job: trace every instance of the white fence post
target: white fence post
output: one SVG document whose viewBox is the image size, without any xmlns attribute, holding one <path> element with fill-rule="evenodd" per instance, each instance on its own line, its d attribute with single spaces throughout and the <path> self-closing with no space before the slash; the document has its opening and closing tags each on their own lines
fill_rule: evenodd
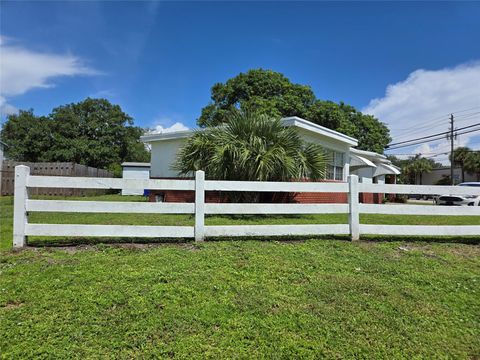
<svg viewBox="0 0 480 360">
<path fill-rule="evenodd" d="M 23 165 L 19 165 L 15 167 L 14 201 L 13 242 L 13 248 L 20 248 L 26 245 L 25 229 L 27 222 L 26 202 L 28 198 L 28 194 L 26 185 L 28 176 L 30 175 L 30 168 Z"/>
<path fill-rule="evenodd" d="M 354 175 L 349 175 L 348 179 L 349 187 L 348 197 L 349 209 L 349 224 L 351 240 L 353 241 L 358 240 L 360 235 L 359 232 L 359 193 L 358 176 Z"/>
<path fill-rule="evenodd" d="M 198 170 L 195 174 L 195 228 L 194 232 L 195 236 L 195 241 L 204 241 L 205 227 L 204 223 L 205 221 L 205 174 L 203 170 Z"/>
</svg>

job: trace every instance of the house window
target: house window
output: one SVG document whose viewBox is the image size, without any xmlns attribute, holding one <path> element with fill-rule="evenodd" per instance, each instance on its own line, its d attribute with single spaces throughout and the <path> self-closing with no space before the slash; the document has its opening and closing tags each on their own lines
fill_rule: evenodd
<svg viewBox="0 0 480 360">
<path fill-rule="evenodd" d="M 326 179 L 331 180 L 335 180 L 342 181 L 343 179 L 344 156 L 344 154 L 339 152 L 332 151 L 326 154 L 328 160 L 326 172 Z"/>
</svg>

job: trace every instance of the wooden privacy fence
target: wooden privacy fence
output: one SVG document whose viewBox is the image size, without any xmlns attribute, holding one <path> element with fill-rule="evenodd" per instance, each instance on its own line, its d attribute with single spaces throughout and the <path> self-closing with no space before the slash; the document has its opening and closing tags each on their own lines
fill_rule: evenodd
<svg viewBox="0 0 480 360">
<path fill-rule="evenodd" d="M 205 180 L 204 171 L 196 171 L 195 180 L 165 180 L 157 179 L 139 180 L 135 179 L 39 176 L 31 176 L 27 166 L 17 166 L 15 173 L 14 222 L 13 247 L 22 247 L 26 245 L 26 236 L 42 236 L 111 237 L 194 238 L 197 242 L 209 237 L 268 236 L 336 234 L 349 235 L 352 240 L 358 240 L 361 234 L 386 235 L 430 235 L 437 236 L 452 235 L 457 236 L 480 235 L 480 226 L 468 225 L 457 226 L 397 225 L 374 225 L 360 224 L 359 213 L 411 215 L 480 215 L 480 207 L 447 207 L 427 205 L 399 205 L 359 204 L 359 192 L 374 193 L 423 194 L 480 195 L 480 188 L 468 187 L 374 184 L 361 184 L 355 175 L 349 176 L 348 183 L 221 181 Z M 186 190 L 195 191 L 195 203 L 159 203 L 47 200 L 34 200 L 28 198 L 28 189 L 34 187 L 42 188 L 50 186 L 72 188 L 95 189 L 119 189 Z M 148 213 L 195 214 L 195 226 L 92 225 L 58 224 L 36 224 L 28 223 L 28 212 L 42 212 L 117 213 Z M 230 203 L 205 203 L 205 191 L 305 192 L 342 192 L 348 194 L 348 204 Z M 275 225 L 239 225 L 205 226 L 205 214 L 318 214 L 347 213 L 349 217 L 349 224 Z"/>
<path fill-rule="evenodd" d="M 49 175 L 62 176 L 85 177 L 113 177 L 112 173 L 106 170 L 70 162 L 26 162 L 4 161 L 0 176 L 0 189 L 1 195 L 5 196 L 14 194 L 14 177 L 15 167 L 19 165 L 24 165 L 30 167 L 32 175 Z M 50 187 L 46 188 L 30 189 L 32 195 L 50 195 L 73 196 L 95 195 L 105 193 L 105 190 L 93 189 L 86 190 L 84 189 L 76 189 L 60 187 Z"/>
</svg>

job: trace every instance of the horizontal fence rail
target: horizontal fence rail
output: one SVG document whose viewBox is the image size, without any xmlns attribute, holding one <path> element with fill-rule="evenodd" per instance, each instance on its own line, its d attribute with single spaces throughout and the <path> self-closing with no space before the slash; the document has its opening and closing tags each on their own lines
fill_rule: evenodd
<svg viewBox="0 0 480 360">
<path fill-rule="evenodd" d="M 332 183 L 324 182 L 326 183 L 312 182 L 270 182 L 248 181 L 205 181 L 205 190 L 216 191 L 239 191 L 262 192 L 338 192 L 343 193 L 348 192 L 348 183 Z"/>
<path fill-rule="evenodd" d="M 150 202 L 148 203 L 134 202 L 92 201 L 48 200 L 27 200 L 26 205 L 26 210 L 34 212 L 64 212 L 87 213 L 156 213 L 177 214 L 182 213 L 189 214 L 193 214 L 195 210 L 193 203 L 164 203 Z"/>
<path fill-rule="evenodd" d="M 480 234 L 480 226 L 472 225 L 453 226 L 431 225 L 377 225 L 379 224 L 371 225 L 360 224 L 360 230 L 362 234 L 381 235 L 398 235 L 402 236 L 406 235 L 419 236 L 471 236 Z"/>
<path fill-rule="evenodd" d="M 261 203 L 255 204 L 231 203 L 207 203 L 205 206 L 205 214 L 261 214 L 265 215 L 272 214 L 314 214 L 323 213 L 327 214 L 342 213 L 348 213 L 348 204 L 284 204 L 286 203 L 270 204 Z"/>
<path fill-rule="evenodd" d="M 421 185 L 410 185 L 388 184 L 359 183 L 359 191 L 369 193 L 382 193 L 405 194 L 437 195 L 443 195 L 447 194 L 452 195 L 475 195 L 480 196 L 480 187 L 455 186 Z"/>
<path fill-rule="evenodd" d="M 95 225 L 73 224 L 26 224 L 25 235 L 54 236 L 58 236 L 81 237 L 85 236 L 106 237 L 145 237 L 156 238 L 160 237 L 175 238 L 186 238 L 194 236 L 194 228 L 190 226 L 153 226 L 131 225 Z"/>
<path fill-rule="evenodd" d="M 216 226 L 207 226 L 205 229 L 206 236 L 236 237 L 253 236 L 284 236 L 289 235 L 293 236 L 300 235 L 327 235 L 334 234 L 349 235 L 349 224 L 322 224 L 320 225 L 238 225 Z"/>
<path fill-rule="evenodd" d="M 442 195 L 480 195 L 480 188 L 469 187 L 375 184 L 359 183 L 356 175 L 349 176 L 348 183 L 224 181 L 205 180 L 204 171 L 197 171 L 194 179 L 156 179 L 140 180 L 132 179 L 50 176 L 31 176 L 29 167 L 21 165 L 15 168 L 14 226 L 13 247 L 22 247 L 26 245 L 28 236 L 104 237 L 161 238 L 195 238 L 198 242 L 210 237 L 287 236 L 310 235 L 349 235 L 352 240 L 357 240 L 362 235 L 455 236 L 480 236 L 480 225 L 445 226 L 419 225 L 374 225 L 360 224 L 360 214 L 423 215 L 454 216 L 467 215 L 480 216 L 480 206 L 450 207 L 441 206 L 393 204 L 387 205 L 359 203 L 359 193 Z M 29 189 L 43 187 L 94 189 L 184 190 L 195 192 L 195 203 L 173 203 L 60 200 L 39 200 L 29 199 Z M 40 224 L 28 222 L 28 212 L 115 213 L 137 213 L 194 214 L 194 226 L 99 225 L 85 224 Z M 349 202 L 330 204 L 266 203 L 205 203 L 205 191 L 277 192 L 292 193 L 310 192 L 315 193 L 346 193 Z M 237 225 L 205 226 L 205 214 L 251 214 L 255 215 L 294 214 L 348 214 L 347 224 Z"/>
<path fill-rule="evenodd" d="M 480 207 L 464 206 L 453 207 L 449 206 L 416 205 L 411 205 L 395 204 L 389 205 L 367 204 L 359 204 L 360 213 L 373 214 L 411 215 L 427 215 L 450 216 L 457 216 L 480 215 Z"/>
<path fill-rule="evenodd" d="M 41 188 L 56 187 L 92 189 L 128 189 L 141 190 L 145 189 L 156 190 L 194 190 L 195 180 L 180 180 L 140 179 L 106 178 L 80 177 L 82 178 L 55 176 L 29 176 L 26 183 L 27 187 L 34 187 Z"/>
</svg>

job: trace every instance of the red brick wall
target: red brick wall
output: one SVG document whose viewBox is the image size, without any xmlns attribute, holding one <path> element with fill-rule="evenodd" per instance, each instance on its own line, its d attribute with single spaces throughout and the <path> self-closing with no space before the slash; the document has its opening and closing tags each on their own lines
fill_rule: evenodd
<svg viewBox="0 0 480 360">
<path fill-rule="evenodd" d="M 374 203 L 374 198 L 373 193 L 360 193 L 359 199 L 360 203 L 367 203 L 371 204 Z"/>
<path fill-rule="evenodd" d="M 301 203 L 347 203 L 348 199 L 346 193 L 322 193 L 305 192 L 301 193 L 295 193 L 293 197 L 294 201 L 292 202 Z"/>
<path fill-rule="evenodd" d="M 300 193 L 273 193 L 271 202 L 276 203 L 347 203 L 348 201 L 346 193 L 325 193 L 304 192 Z M 192 203 L 195 199 L 194 191 L 182 190 L 167 190 L 163 191 L 159 190 L 151 190 L 149 197 L 149 201 L 154 202 L 157 194 L 164 194 L 164 202 L 181 202 Z M 206 191 L 205 200 L 208 203 L 228 202 L 227 196 L 223 193 L 218 191 Z M 383 194 L 361 193 L 358 200 L 362 203 L 382 203 L 383 198 Z M 338 181 L 327 181 L 330 182 L 340 182 Z"/>
</svg>

